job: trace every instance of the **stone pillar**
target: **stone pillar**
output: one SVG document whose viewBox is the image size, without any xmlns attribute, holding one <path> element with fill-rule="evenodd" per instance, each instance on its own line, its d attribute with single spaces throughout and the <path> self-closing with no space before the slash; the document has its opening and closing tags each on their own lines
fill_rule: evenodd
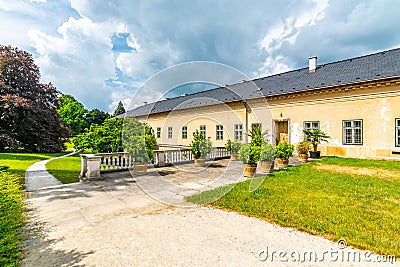
<svg viewBox="0 0 400 267">
<path fill-rule="evenodd" d="M 87 170 L 86 177 L 89 179 L 99 179 L 101 178 L 100 173 L 101 156 L 92 155 L 87 157 Z"/>
<path fill-rule="evenodd" d="M 162 167 L 166 165 L 165 162 L 165 154 L 163 150 L 155 150 L 157 151 L 153 151 L 155 152 L 155 156 L 157 157 L 158 166 L 161 167 Z"/>
<path fill-rule="evenodd" d="M 87 156 L 91 154 L 82 154 L 80 155 L 81 159 L 81 169 L 79 177 L 81 181 L 86 177 L 87 169 Z"/>
</svg>

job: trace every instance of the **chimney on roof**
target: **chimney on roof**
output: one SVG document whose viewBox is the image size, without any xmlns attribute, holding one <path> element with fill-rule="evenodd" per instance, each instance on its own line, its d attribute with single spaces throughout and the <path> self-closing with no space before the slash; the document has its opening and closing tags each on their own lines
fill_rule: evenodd
<svg viewBox="0 0 400 267">
<path fill-rule="evenodd" d="M 316 71 L 317 65 L 317 56 L 310 56 L 309 59 L 309 73 L 314 73 Z"/>
</svg>

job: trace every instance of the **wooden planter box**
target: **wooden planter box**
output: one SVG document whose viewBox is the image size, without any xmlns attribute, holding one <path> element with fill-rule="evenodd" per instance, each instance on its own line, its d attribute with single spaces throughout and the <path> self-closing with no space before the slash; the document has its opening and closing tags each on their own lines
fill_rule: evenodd
<svg viewBox="0 0 400 267">
<path fill-rule="evenodd" d="M 195 158 L 194 160 L 195 166 L 199 167 L 203 167 L 205 164 L 206 158 L 204 157 L 198 157 L 200 158 Z"/>
<path fill-rule="evenodd" d="M 264 173 L 272 173 L 274 169 L 274 161 L 262 160 L 260 161 L 262 170 Z"/>
<path fill-rule="evenodd" d="M 254 177 L 255 173 L 256 173 L 257 165 L 256 163 L 249 164 L 245 164 L 244 162 L 243 167 L 243 176 L 246 177 Z"/>
<path fill-rule="evenodd" d="M 277 158 L 278 167 L 281 169 L 287 168 L 289 164 L 289 160 L 281 158 Z"/>
<path fill-rule="evenodd" d="M 309 157 L 308 158 L 308 154 L 299 154 L 298 157 L 299 161 L 302 162 L 307 162 Z"/>
<path fill-rule="evenodd" d="M 134 162 L 133 169 L 134 175 L 142 175 L 147 173 L 147 171 L 148 163 L 146 162 Z"/>
</svg>

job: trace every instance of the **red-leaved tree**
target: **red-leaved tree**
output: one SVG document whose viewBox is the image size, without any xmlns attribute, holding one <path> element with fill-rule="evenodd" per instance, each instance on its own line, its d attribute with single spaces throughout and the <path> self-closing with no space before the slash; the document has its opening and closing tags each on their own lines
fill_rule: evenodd
<svg viewBox="0 0 400 267">
<path fill-rule="evenodd" d="M 26 52 L 13 47 L 0 45 L 0 150 L 13 149 L 23 149 L 27 151 L 38 152 L 55 152 L 63 150 L 65 140 L 68 136 L 68 129 L 63 125 L 55 108 L 57 101 L 58 93 L 55 87 L 51 83 L 47 84 L 40 83 L 40 72 L 38 67 L 34 62 L 32 55 Z"/>
</svg>

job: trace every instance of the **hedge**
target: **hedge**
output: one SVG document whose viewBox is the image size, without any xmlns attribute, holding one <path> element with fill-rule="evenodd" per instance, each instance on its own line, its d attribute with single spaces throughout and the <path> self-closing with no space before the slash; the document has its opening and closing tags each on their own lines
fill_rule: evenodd
<svg viewBox="0 0 400 267">
<path fill-rule="evenodd" d="M 18 177 L 9 173 L 0 171 L 0 266 L 17 266 L 21 255 L 21 248 L 19 244 L 23 239 L 21 232 L 21 228 L 25 223 L 24 213 L 25 209 L 23 199 L 23 192 L 22 192 Z"/>
</svg>

